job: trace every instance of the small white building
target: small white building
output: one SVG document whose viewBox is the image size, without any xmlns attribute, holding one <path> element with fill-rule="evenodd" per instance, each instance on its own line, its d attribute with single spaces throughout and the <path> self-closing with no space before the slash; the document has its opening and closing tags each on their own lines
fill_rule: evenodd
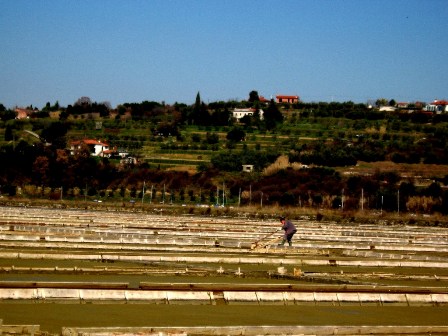
<svg viewBox="0 0 448 336">
<path fill-rule="evenodd" d="M 88 147 L 90 152 L 92 156 L 98 156 L 103 157 L 108 155 L 104 155 L 109 151 L 109 145 L 100 141 L 95 140 L 91 139 L 83 139 L 85 140 L 73 141 L 71 142 L 70 147 L 70 151 L 71 155 L 74 155 L 76 151 L 80 150 L 82 147 L 84 145 Z"/>
<path fill-rule="evenodd" d="M 257 109 L 251 108 L 235 108 L 233 112 L 233 118 L 237 119 L 238 120 L 246 116 L 252 116 L 255 114 L 256 110 Z M 260 120 L 261 119 L 263 119 L 263 113 L 264 113 L 262 109 L 259 109 Z"/>
<path fill-rule="evenodd" d="M 242 171 L 245 172 L 253 172 L 254 168 L 254 165 L 250 165 L 246 164 L 247 165 L 242 165 Z"/>
</svg>

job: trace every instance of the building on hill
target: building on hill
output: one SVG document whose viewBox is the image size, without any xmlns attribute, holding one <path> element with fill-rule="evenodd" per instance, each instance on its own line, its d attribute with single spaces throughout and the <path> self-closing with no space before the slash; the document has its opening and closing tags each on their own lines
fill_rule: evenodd
<svg viewBox="0 0 448 336">
<path fill-rule="evenodd" d="M 73 155 L 82 148 L 83 145 L 87 146 L 92 156 L 107 157 L 110 153 L 108 144 L 97 140 L 89 139 L 82 139 L 84 140 L 80 140 L 72 141 L 70 144 L 70 151 L 71 155 Z"/>
<path fill-rule="evenodd" d="M 233 111 L 233 118 L 239 120 L 244 117 L 247 116 L 252 116 L 255 114 L 256 110 L 255 108 L 235 108 Z M 259 109 L 260 119 L 263 119 L 263 113 L 264 113 L 262 109 Z"/>
<path fill-rule="evenodd" d="M 405 109 L 409 107 L 409 103 L 405 102 L 398 102 L 396 105 L 397 108 L 401 109 Z"/>
<path fill-rule="evenodd" d="M 254 165 L 248 164 L 244 164 L 246 165 L 242 165 L 242 171 L 245 172 L 249 172 L 249 173 L 254 171 Z"/>
<path fill-rule="evenodd" d="M 380 106 L 378 110 L 381 112 L 394 112 L 398 109 L 394 106 Z"/>
<path fill-rule="evenodd" d="M 426 105 L 423 103 L 418 101 L 413 103 L 404 102 L 400 102 L 395 105 L 397 109 L 400 113 L 413 113 L 422 112 L 423 108 Z M 428 111 L 423 111 L 426 112 L 430 112 Z"/>
<path fill-rule="evenodd" d="M 128 151 L 124 149 L 116 148 L 118 147 L 114 147 L 110 149 L 108 149 L 103 151 L 101 156 L 103 157 L 115 159 L 124 159 L 129 157 L 130 155 Z"/>
<path fill-rule="evenodd" d="M 299 96 L 295 95 L 276 95 L 276 103 L 298 103 L 299 99 L 300 99 Z"/>
<path fill-rule="evenodd" d="M 26 119 L 30 118 L 30 116 L 34 113 L 39 111 L 35 109 L 35 110 L 27 108 L 15 108 L 16 115 L 16 119 Z"/>
<path fill-rule="evenodd" d="M 448 101 L 446 100 L 435 100 L 431 103 L 426 105 L 424 109 L 426 111 L 428 111 L 433 112 L 437 114 L 446 113 L 448 112 Z"/>
<path fill-rule="evenodd" d="M 414 104 L 415 108 L 419 109 L 423 109 L 426 105 L 425 103 L 420 101 L 416 101 Z"/>
</svg>

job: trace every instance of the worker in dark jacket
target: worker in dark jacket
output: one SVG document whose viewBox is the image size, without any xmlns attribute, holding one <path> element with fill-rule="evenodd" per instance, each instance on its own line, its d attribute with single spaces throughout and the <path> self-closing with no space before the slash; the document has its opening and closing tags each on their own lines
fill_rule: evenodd
<svg viewBox="0 0 448 336">
<path fill-rule="evenodd" d="M 283 244 L 287 241 L 290 247 L 291 245 L 292 247 L 292 242 L 291 240 L 293 236 L 297 231 L 296 227 L 295 226 L 289 219 L 287 221 L 286 218 L 282 216 L 281 218 L 280 216 L 280 221 L 282 224 L 282 229 L 285 231 L 283 240 L 282 241 L 279 245 L 285 245 Z"/>
</svg>

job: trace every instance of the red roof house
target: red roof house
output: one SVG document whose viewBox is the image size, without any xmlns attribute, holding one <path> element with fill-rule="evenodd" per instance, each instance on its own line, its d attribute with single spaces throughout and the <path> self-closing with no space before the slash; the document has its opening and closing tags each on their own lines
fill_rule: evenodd
<svg viewBox="0 0 448 336">
<path fill-rule="evenodd" d="M 434 100 L 433 102 L 427 105 L 426 104 L 425 110 L 437 113 L 437 114 L 446 113 L 448 112 L 448 101 L 446 100 Z"/>
<path fill-rule="evenodd" d="M 25 119 L 30 117 L 30 115 L 35 111 L 28 109 L 20 108 L 16 108 L 15 110 L 16 114 L 17 112 L 16 119 Z"/>
<path fill-rule="evenodd" d="M 279 103 L 297 103 L 299 100 L 299 96 L 295 95 L 276 95 L 276 102 Z"/>
<path fill-rule="evenodd" d="M 77 151 L 81 149 L 83 145 L 86 145 L 89 149 L 92 156 L 102 156 L 100 157 L 106 156 L 106 154 L 109 149 L 109 145 L 100 141 L 92 139 L 82 139 L 84 140 L 80 140 L 72 141 L 70 144 L 70 149 L 72 156 Z"/>
</svg>

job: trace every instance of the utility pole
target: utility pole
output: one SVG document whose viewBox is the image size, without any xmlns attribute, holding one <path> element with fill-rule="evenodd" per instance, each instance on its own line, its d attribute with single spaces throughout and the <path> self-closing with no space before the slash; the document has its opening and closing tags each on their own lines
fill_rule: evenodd
<svg viewBox="0 0 448 336">
<path fill-rule="evenodd" d="M 145 181 L 144 181 L 142 189 L 142 195 L 141 202 L 143 205 L 144 200 L 145 188 Z"/>
<path fill-rule="evenodd" d="M 222 191 L 223 198 L 222 196 L 223 200 L 222 205 L 224 208 L 225 204 L 225 186 L 223 181 L 223 193 Z"/>
<path fill-rule="evenodd" d="M 250 184 L 249 198 L 249 205 L 251 205 L 252 191 L 251 186 Z"/>
<path fill-rule="evenodd" d="M 216 204 L 218 207 L 219 203 L 219 186 L 217 186 L 216 199 Z"/>
<path fill-rule="evenodd" d="M 361 190 L 361 209 L 363 210 L 364 199 L 363 192 L 363 187 Z"/>
</svg>

